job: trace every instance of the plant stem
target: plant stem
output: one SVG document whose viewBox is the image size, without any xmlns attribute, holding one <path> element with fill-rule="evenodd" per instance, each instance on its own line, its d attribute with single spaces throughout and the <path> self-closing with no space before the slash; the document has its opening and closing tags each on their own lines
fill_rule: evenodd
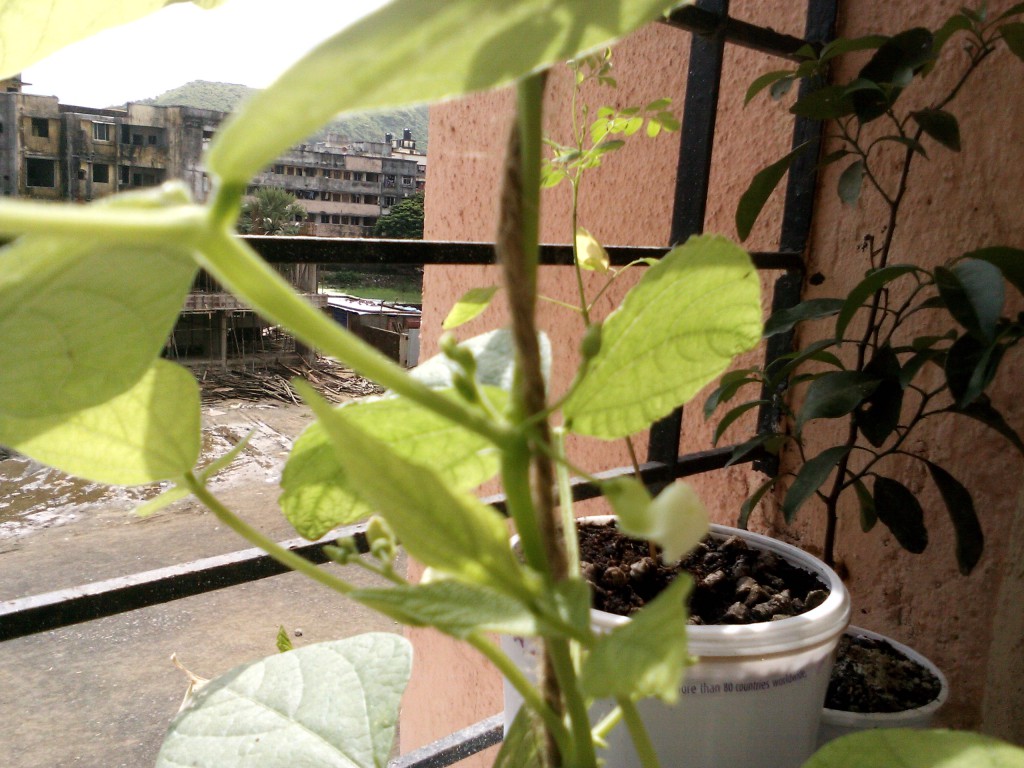
<svg viewBox="0 0 1024 768">
<path fill-rule="evenodd" d="M 46 235 L 56 237 L 65 236 L 77 242 L 94 238 L 108 244 L 120 242 L 136 245 L 158 245 L 164 248 L 191 248 L 203 237 L 206 224 L 206 209 L 193 205 L 177 205 L 164 208 L 131 208 L 106 205 L 71 206 L 5 199 L 0 207 L 0 235 Z"/>
<path fill-rule="evenodd" d="M 549 734 L 555 739 L 561 754 L 571 753 L 570 735 L 564 723 L 542 699 L 536 687 L 530 682 L 519 668 L 495 643 L 480 635 L 473 633 L 466 638 L 467 642 L 489 660 L 522 697 L 526 706 L 533 711 L 542 719 Z"/>
<path fill-rule="evenodd" d="M 185 482 L 190 491 L 224 524 L 237 533 L 250 543 L 264 551 L 273 558 L 290 569 L 301 573 L 341 594 L 349 594 L 355 587 L 301 556 L 282 547 L 276 542 L 250 526 L 235 515 L 214 496 L 191 472 L 185 476 Z"/>
<path fill-rule="evenodd" d="M 243 242 L 224 230 L 201 243 L 201 265 L 217 279 L 265 317 L 288 328 L 299 340 L 340 360 L 367 378 L 484 437 L 499 446 L 507 445 L 511 437 L 510 431 L 454 398 L 447 397 L 412 378 L 401 367 L 330 319 L 296 294 L 284 279 Z"/>
<path fill-rule="evenodd" d="M 628 729 L 641 763 L 646 768 L 660 768 L 660 762 L 645 726 L 634 703 L 626 698 L 616 698 L 617 703 L 622 711 L 624 720 Z M 673 768 L 681 768 L 681 766 L 673 766 Z"/>
<path fill-rule="evenodd" d="M 578 680 L 572 660 L 568 641 L 561 638 L 549 638 L 546 644 L 556 678 L 560 686 L 570 720 L 574 750 L 565 764 L 580 768 L 596 768 L 597 762 L 592 739 L 590 722 L 584 698 L 578 687 Z"/>
</svg>

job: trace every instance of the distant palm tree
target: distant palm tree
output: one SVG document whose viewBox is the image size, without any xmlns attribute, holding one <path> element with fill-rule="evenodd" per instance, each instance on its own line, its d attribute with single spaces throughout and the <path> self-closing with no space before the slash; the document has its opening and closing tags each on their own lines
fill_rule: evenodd
<svg viewBox="0 0 1024 768">
<path fill-rule="evenodd" d="M 239 226 L 239 231 L 244 234 L 271 235 L 292 235 L 298 233 L 302 222 L 307 218 L 307 211 L 297 200 L 295 196 L 281 188 L 273 187 L 260 187 L 243 203 Z"/>
</svg>

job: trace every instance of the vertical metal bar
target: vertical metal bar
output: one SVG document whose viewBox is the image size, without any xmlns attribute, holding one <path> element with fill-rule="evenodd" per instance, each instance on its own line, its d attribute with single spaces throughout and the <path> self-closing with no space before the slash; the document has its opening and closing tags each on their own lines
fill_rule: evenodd
<svg viewBox="0 0 1024 768">
<path fill-rule="evenodd" d="M 807 148 L 795 160 L 789 171 L 780 238 L 780 250 L 805 253 L 810 233 L 817 183 L 817 166 L 824 125 L 819 121 L 797 116 L 794 122 L 792 148 L 807 143 Z M 838 0 L 808 0 L 808 11 L 805 30 L 805 39 L 812 44 L 828 42 L 834 36 Z M 803 274 L 791 270 L 776 281 L 773 294 L 772 311 L 794 306 L 801 300 Z M 775 429 L 781 418 L 780 410 L 775 404 L 782 390 L 769 391 L 766 387 L 762 392 L 762 397 L 768 404 L 761 407 L 758 414 L 757 432 L 761 433 Z M 772 336 L 766 343 L 765 370 L 780 357 L 793 350 L 795 331 Z M 770 475 L 778 474 L 778 456 L 768 456 L 754 462 L 754 467 Z M 799 96 L 804 96 L 813 85 L 805 80 L 800 86 Z"/>
<path fill-rule="evenodd" d="M 673 245 L 703 231 L 709 185 L 711 163 L 725 45 L 724 22 L 729 10 L 729 0 L 703 0 L 696 4 L 702 9 L 715 14 L 723 21 L 713 33 L 706 35 L 694 34 L 692 38 L 677 169 L 675 196 L 670 240 Z M 648 460 L 672 464 L 678 458 L 683 413 L 681 407 L 651 428 L 648 450 Z"/>
</svg>

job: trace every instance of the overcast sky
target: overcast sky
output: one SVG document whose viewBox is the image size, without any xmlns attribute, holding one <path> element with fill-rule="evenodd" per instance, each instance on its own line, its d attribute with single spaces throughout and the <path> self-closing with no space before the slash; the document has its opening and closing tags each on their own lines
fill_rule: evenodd
<svg viewBox="0 0 1024 768">
<path fill-rule="evenodd" d="M 315 45 L 358 18 L 385 4 L 385 0 L 228 0 L 221 7 L 205 11 L 190 3 L 176 3 L 134 23 L 107 31 L 65 49 L 24 71 L 25 92 L 58 96 L 62 103 L 99 108 L 154 96 L 193 80 L 217 81 L 265 87 L 288 66 Z"/>
</svg>

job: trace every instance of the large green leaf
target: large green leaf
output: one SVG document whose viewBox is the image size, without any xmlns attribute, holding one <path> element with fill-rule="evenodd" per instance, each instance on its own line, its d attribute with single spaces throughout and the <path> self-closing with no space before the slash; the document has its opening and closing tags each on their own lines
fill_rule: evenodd
<svg viewBox="0 0 1024 768">
<path fill-rule="evenodd" d="M 866 372 L 852 371 L 832 371 L 824 374 L 813 381 L 808 387 L 805 399 L 797 417 L 797 429 L 801 430 L 808 421 L 819 418 L 837 418 L 850 413 L 869 397 L 878 388 L 881 379 Z"/>
<path fill-rule="evenodd" d="M 220 130 L 209 155 L 209 169 L 227 181 L 244 183 L 283 152 L 311 134 L 339 113 L 375 110 L 395 106 L 436 101 L 507 84 L 524 75 L 602 46 L 652 20 L 677 3 L 660 0 L 451 0 L 441 3 L 397 0 L 327 40 L 243 106 L 239 114 Z"/>
<path fill-rule="evenodd" d="M 786 521 L 791 523 L 800 507 L 815 493 L 826 480 L 840 460 L 851 450 L 850 446 L 842 445 L 829 448 L 804 463 L 800 468 L 793 482 L 786 494 L 782 508 Z"/>
<path fill-rule="evenodd" d="M 599 637 L 583 664 L 581 683 L 585 694 L 594 698 L 623 697 L 635 700 L 655 696 L 671 704 L 678 700 L 683 673 L 690 660 L 686 643 L 687 612 L 685 606 L 692 584 L 688 576 L 682 573 L 663 592 L 643 609 L 632 616 L 630 621 Z"/>
<path fill-rule="evenodd" d="M 998 267 L 1004 277 L 1020 291 L 1024 294 L 1024 250 L 1020 249 L 1002 246 L 992 246 L 963 254 L 964 258 L 982 260 L 990 263 Z"/>
<path fill-rule="evenodd" d="M 926 549 L 928 541 L 927 531 L 925 527 L 923 509 L 912 492 L 899 482 L 882 476 L 876 476 L 874 484 L 873 495 L 876 513 L 879 520 L 888 527 L 902 547 L 911 553 L 918 554 Z"/>
<path fill-rule="evenodd" d="M 497 388 L 507 391 L 511 389 L 515 368 L 514 337 L 508 329 L 498 329 L 467 339 L 456 346 L 471 353 L 475 362 L 475 377 L 478 385 Z M 434 389 L 452 388 L 454 374 L 460 371 L 458 364 L 445 354 L 438 354 L 420 363 L 409 375 Z M 542 372 L 546 380 L 550 374 L 551 358 L 550 341 L 546 334 L 538 333 L 538 341 L 540 348 Z"/>
<path fill-rule="evenodd" d="M 0 79 L 11 76 L 71 43 L 87 38 L 107 28 L 122 25 L 147 15 L 167 5 L 185 0 L 119 0 L 115 2 L 96 2 L 84 3 L 79 0 L 3 0 L 0 4 Z M 191 0 L 201 7 L 213 7 L 223 0 Z"/>
<path fill-rule="evenodd" d="M 741 241 L 746 240 L 769 197 L 789 169 L 796 157 L 809 146 L 805 142 L 777 161 L 758 172 L 754 177 L 738 203 L 735 218 L 738 236 Z"/>
<path fill-rule="evenodd" d="M 375 401 L 356 401 L 336 409 L 338 416 L 367 430 L 405 459 L 432 468 L 457 488 L 472 489 L 494 476 L 498 469 L 498 459 L 493 446 L 480 436 L 404 398 L 389 398 Z M 358 497 L 356 484 L 343 468 L 322 425 L 314 422 L 296 441 L 282 474 L 280 504 L 287 518 L 300 534 L 310 539 L 318 538 L 334 527 L 360 520 L 371 514 L 372 508 Z M 486 388 L 487 396 L 500 410 L 508 397 L 502 389 Z"/>
<path fill-rule="evenodd" d="M 195 696 L 194 703 L 179 714 L 172 724 L 157 758 L 156 768 L 253 768 L 384 768 L 393 747 L 400 699 L 411 672 L 411 647 L 399 634 L 372 633 L 292 650 L 235 669 L 209 682 Z"/>
<path fill-rule="evenodd" d="M 950 269 L 938 266 L 935 270 L 935 282 L 943 301 L 955 319 L 972 334 L 982 341 L 992 342 L 1005 300 L 1005 285 L 1001 270 L 989 261 L 977 259 L 963 259 Z"/>
<path fill-rule="evenodd" d="M 177 478 L 192 469 L 199 458 L 200 444 L 200 401 L 198 387 L 192 375 L 185 369 L 169 361 L 157 360 L 133 387 L 108 401 L 70 414 L 24 418 L 0 415 L 0 442 L 39 461 L 74 475 L 104 483 L 133 485 Z"/>
<path fill-rule="evenodd" d="M 910 113 L 914 119 L 926 134 L 944 146 L 954 151 L 961 151 L 961 140 L 958 121 L 952 114 L 943 110 L 933 109 L 925 109 Z"/>
<path fill-rule="evenodd" d="M 506 595 L 484 587 L 448 580 L 439 580 L 418 585 L 400 586 L 384 589 L 362 589 L 351 592 L 348 596 L 379 612 L 410 626 L 431 626 L 458 638 L 463 638 L 475 631 L 520 635 L 537 635 L 538 631 L 535 618 L 522 604 Z"/>
<path fill-rule="evenodd" d="M 356 481 L 358 494 L 388 522 L 407 551 L 422 563 L 471 584 L 489 585 L 514 596 L 522 595 L 524 573 L 515 560 L 508 542 L 508 530 L 505 522 L 496 511 L 469 494 L 450 487 L 433 469 L 411 462 L 361 427 L 342 417 L 301 381 L 298 386 L 330 438 L 340 464 L 347 475 Z"/>
<path fill-rule="evenodd" d="M 901 414 L 904 390 L 901 380 L 901 371 L 899 358 L 890 345 L 886 344 L 877 349 L 864 369 L 865 374 L 879 379 L 878 386 L 862 404 L 857 413 L 856 419 L 859 429 L 873 446 L 880 447 L 897 428 Z"/>
<path fill-rule="evenodd" d="M 828 743 L 805 763 L 802 768 L 1024 768 L 1024 749 L 990 737 L 975 733 L 940 730 L 878 729 L 858 732 Z"/>
<path fill-rule="evenodd" d="M 963 334 L 948 350 L 944 367 L 948 388 L 955 399 L 957 408 L 964 408 L 979 398 L 994 378 L 1006 348 L 998 344 L 985 344 L 970 334 Z"/>
<path fill-rule="evenodd" d="M 844 304 L 844 300 L 831 298 L 821 298 L 803 301 L 791 307 L 787 307 L 774 312 L 766 322 L 764 328 L 764 336 L 768 337 L 791 330 L 799 322 L 833 316 L 841 310 Z"/>
<path fill-rule="evenodd" d="M 928 469 L 942 497 L 953 525 L 956 537 L 956 552 L 959 569 L 963 575 L 969 575 L 981 557 L 984 546 L 984 535 L 974 507 L 973 500 L 968 490 L 945 469 L 925 459 Z"/>
<path fill-rule="evenodd" d="M 733 356 L 756 346 L 761 336 L 760 281 L 747 253 L 724 237 L 698 236 L 669 252 L 659 263 L 651 267 L 604 324 L 600 351 L 592 360 L 587 375 L 565 402 L 564 413 L 572 431 L 611 440 L 638 432 L 688 400 L 727 368 Z"/>
<path fill-rule="evenodd" d="M 105 244 L 97 241 L 25 236 L 0 251 L 0 389 L 0 415 L 19 418 L 48 417 L 78 411 L 101 403 L 128 389 L 147 371 L 158 356 L 176 320 L 196 269 L 189 251 L 170 244 L 164 247 Z"/>
</svg>

